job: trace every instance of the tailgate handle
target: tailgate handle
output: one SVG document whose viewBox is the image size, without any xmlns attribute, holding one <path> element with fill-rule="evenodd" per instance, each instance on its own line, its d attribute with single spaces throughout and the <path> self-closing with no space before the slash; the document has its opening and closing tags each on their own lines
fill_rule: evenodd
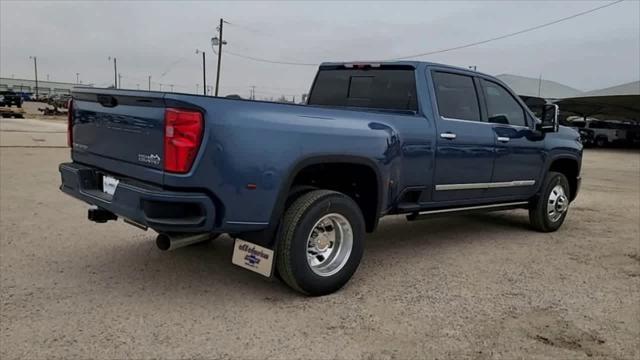
<svg viewBox="0 0 640 360">
<path fill-rule="evenodd" d="M 97 97 L 97 101 L 102 105 L 105 107 L 113 107 L 117 106 L 118 103 L 116 98 L 110 95 L 98 95 Z"/>
</svg>

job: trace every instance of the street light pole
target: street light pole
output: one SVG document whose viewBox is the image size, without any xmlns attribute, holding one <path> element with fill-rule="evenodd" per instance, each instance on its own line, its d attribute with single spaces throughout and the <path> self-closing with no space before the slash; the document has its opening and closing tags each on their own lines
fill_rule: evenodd
<svg viewBox="0 0 640 360">
<path fill-rule="evenodd" d="M 206 93 L 206 61 L 205 52 L 201 50 L 197 49 L 196 50 L 196 54 L 202 53 L 202 67 L 203 81 L 204 87 L 203 85 L 204 95 L 208 95 Z M 197 94 L 198 90 L 196 90 L 196 92 Z"/>
<path fill-rule="evenodd" d="M 148 78 L 148 90 L 151 91 L 151 75 L 149 75 Z"/>
<path fill-rule="evenodd" d="M 32 58 L 34 62 L 35 82 L 35 90 L 36 100 L 38 97 L 38 80 L 37 61 L 37 57 L 35 56 L 30 56 L 31 60 Z"/>
<path fill-rule="evenodd" d="M 76 84 L 77 84 L 81 83 L 79 81 L 79 74 L 80 73 L 76 72 Z"/>
</svg>

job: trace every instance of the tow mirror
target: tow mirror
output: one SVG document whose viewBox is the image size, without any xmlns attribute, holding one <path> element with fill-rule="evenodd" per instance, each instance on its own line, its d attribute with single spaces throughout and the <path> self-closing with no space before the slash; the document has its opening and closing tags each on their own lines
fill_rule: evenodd
<svg viewBox="0 0 640 360">
<path fill-rule="evenodd" d="M 545 132 L 557 132 L 559 127 L 558 116 L 559 110 L 558 105 L 552 104 L 545 104 L 542 109 L 541 120 L 538 124 L 538 130 Z"/>
</svg>

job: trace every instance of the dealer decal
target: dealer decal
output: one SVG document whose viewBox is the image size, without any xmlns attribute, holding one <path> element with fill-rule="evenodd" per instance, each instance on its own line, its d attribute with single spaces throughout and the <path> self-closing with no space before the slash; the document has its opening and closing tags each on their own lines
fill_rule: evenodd
<svg viewBox="0 0 640 360">
<path fill-rule="evenodd" d="M 273 250 L 245 241 L 240 239 L 236 239 L 232 259 L 232 263 L 244 268 L 258 273 L 269 278 L 271 276 L 273 263 Z"/>
</svg>

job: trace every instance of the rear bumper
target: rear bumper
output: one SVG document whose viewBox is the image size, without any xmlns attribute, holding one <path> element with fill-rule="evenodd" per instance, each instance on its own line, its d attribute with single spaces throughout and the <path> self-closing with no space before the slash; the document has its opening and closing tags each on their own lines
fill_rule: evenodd
<svg viewBox="0 0 640 360">
<path fill-rule="evenodd" d="M 213 201 L 208 195 L 201 193 L 168 191 L 160 187 L 117 176 L 113 176 L 120 180 L 112 197 L 102 191 L 102 176 L 106 173 L 96 168 L 74 163 L 64 163 L 59 166 L 62 183 L 60 187 L 61 191 L 75 198 L 107 210 L 119 216 L 147 226 L 159 232 L 211 232 L 215 225 L 216 209 Z"/>
</svg>

